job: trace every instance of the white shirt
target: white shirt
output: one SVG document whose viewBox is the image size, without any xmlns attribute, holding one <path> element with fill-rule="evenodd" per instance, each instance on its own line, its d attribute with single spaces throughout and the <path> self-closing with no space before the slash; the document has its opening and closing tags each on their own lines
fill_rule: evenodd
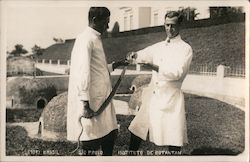
<svg viewBox="0 0 250 162">
<path fill-rule="evenodd" d="M 82 113 L 83 108 L 83 104 L 82 100 L 88 100 L 90 104 L 90 108 L 94 111 L 97 111 L 101 105 L 105 100 L 110 93 L 112 88 L 111 84 L 110 75 L 109 70 L 110 72 L 112 66 L 108 66 L 106 61 L 106 57 L 103 49 L 102 42 L 100 37 L 100 33 L 93 29 L 89 27 L 87 27 L 84 32 L 77 36 L 72 52 L 71 57 L 71 62 L 69 82 L 68 97 L 67 120 L 67 139 L 70 140 L 76 141 L 81 131 L 81 127 L 78 120 Z M 82 122 L 84 129 L 81 139 L 83 141 L 96 139 L 104 136 L 111 132 L 112 130 L 117 129 L 117 123 L 115 111 L 112 101 L 103 112 L 98 116 L 89 119 L 83 118 Z"/>
<path fill-rule="evenodd" d="M 181 146 L 187 142 L 186 122 L 184 104 L 184 97 L 181 88 L 182 83 L 188 71 L 192 58 L 192 47 L 183 41 L 179 35 L 172 39 L 171 39 L 169 44 L 166 40 L 155 44 L 137 52 L 138 56 L 136 60 L 137 63 L 152 63 L 159 66 L 159 72 L 153 71 L 151 82 L 148 88 L 146 88 L 142 94 L 142 103 L 141 108 L 129 127 L 130 131 L 145 140 L 149 130 L 149 135 L 150 141 L 154 142 L 157 145 L 168 145 Z"/>
</svg>

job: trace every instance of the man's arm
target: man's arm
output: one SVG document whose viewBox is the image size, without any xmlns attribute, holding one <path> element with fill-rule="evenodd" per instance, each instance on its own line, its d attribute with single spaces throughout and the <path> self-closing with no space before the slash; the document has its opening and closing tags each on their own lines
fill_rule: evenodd
<svg viewBox="0 0 250 162">
<path fill-rule="evenodd" d="M 151 63 L 142 63 L 142 65 L 148 67 L 152 70 L 155 70 L 153 71 L 159 72 L 159 66 Z"/>
<path fill-rule="evenodd" d="M 121 60 L 118 61 L 114 62 L 113 62 L 112 66 L 113 70 L 114 70 L 120 66 L 128 66 L 129 64 L 127 60 L 125 59 Z"/>
</svg>

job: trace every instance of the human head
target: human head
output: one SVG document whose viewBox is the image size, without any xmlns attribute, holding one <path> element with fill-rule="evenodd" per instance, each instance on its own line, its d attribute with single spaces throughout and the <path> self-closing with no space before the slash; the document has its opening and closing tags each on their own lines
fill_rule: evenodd
<svg viewBox="0 0 250 162">
<path fill-rule="evenodd" d="M 89 10 L 88 18 L 89 22 L 89 26 L 96 30 L 102 34 L 110 27 L 108 25 L 110 17 L 110 12 L 108 8 L 104 7 L 91 7 Z"/>
<path fill-rule="evenodd" d="M 182 17 L 180 13 L 175 11 L 169 11 L 171 12 L 167 12 L 165 16 L 165 21 L 164 26 L 165 24 L 165 29 L 167 36 L 167 37 L 172 38 L 176 37 L 179 33 L 180 29 L 180 24 L 182 20 Z"/>
</svg>

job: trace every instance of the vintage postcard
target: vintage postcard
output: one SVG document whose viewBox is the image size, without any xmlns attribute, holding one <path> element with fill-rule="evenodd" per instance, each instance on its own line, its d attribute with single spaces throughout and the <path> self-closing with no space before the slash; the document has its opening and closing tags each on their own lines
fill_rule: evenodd
<svg viewBox="0 0 250 162">
<path fill-rule="evenodd" d="M 1 0 L 0 5 L 0 35 L 1 109 L 1 150 L 0 160 L 5 162 L 14 161 L 163 161 L 234 161 L 249 162 L 249 1 L 239 1 L 169 1 L 152 0 L 138 1 L 112 0 L 104 1 L 78 0 L 61 0 L 57 1 L 45 0 Z"/>
</svg>

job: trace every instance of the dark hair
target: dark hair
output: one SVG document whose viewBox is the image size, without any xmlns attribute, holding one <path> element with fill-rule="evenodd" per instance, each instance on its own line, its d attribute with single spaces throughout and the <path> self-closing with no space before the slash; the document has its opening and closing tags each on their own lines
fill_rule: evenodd
<svg viewBox="0 0 250 162">
<path fill-rule="evenodd" d="M 99 19 L 106 18 L 110 16 L 110 12 L 108 8 L 104 7 L 91 7 L 89 10 L 88 18 L 89 22 L 94 18 L 92 17 L 96 17 L 99 21 Z"/>
<path fill-rule="evenodd" d="M 168 16 L 168 18 L 178 17 L 178 23 L 180 24 L 181 23 L 183 19 L 183 15 L 179 12 L 175 11 L 170 11 L 166 13 L 165 16 L 165 20 Z"/>
</svg>

